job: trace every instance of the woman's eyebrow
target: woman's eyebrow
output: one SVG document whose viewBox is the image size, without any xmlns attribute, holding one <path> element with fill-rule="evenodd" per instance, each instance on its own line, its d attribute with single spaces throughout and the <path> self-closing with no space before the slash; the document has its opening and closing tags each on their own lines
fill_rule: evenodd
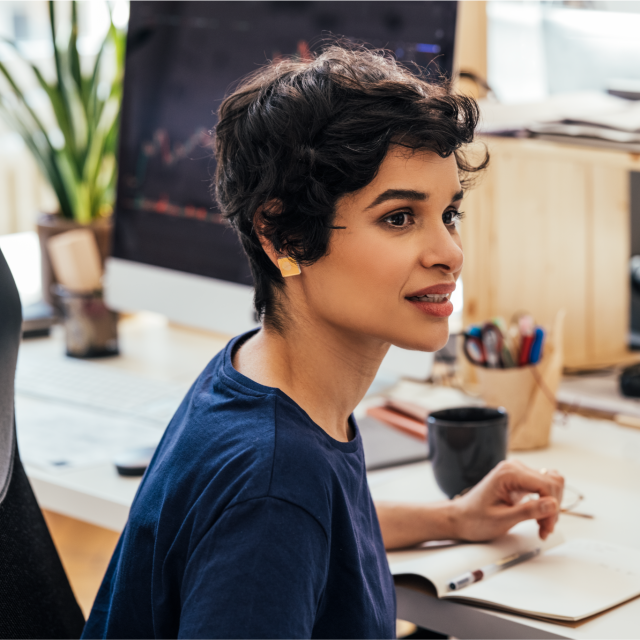
<svg viewBox="0 0 640 640">
<path fill-rule="evenodd" d="M 463 199 L 464 195 L 464 190 L 461 189 L 461 190 L 456 193 L 453 197 L 451 203 L 452 201 L 452 203 Z"/>
<path fill-rule="evenodd" d="M 390 189 L 380 194 L 379 194 L 373 202 L 364 209 L 367 210 L 387 201 L 392 200 L 401 200 L 424 201 L 428 199 L 430 194 L 413 190 L 397 189 Z"/>
</svg>

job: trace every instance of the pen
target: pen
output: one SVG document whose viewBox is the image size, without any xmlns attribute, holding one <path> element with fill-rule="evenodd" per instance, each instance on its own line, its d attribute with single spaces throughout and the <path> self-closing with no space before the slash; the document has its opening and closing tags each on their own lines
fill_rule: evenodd
<svg viewBox="0 0 640 640">
<path fill-rule="evenodd" d="M 522 553 L 515 553 L 496 562 L 485 566 L 475 571 L 467 572 L 456 577 L 451 580 L 448 585 L 450 590 L 457 590 L 481 580 L 498 572 L 535 557 L 541 552 L 540 547 L 531 551 Z"/>
<path fill-rule="evenodd" d="M 591 514 L 580 512 L 575 511 L 567 509 L 562 509 L 561 508 L 560 513 L 567 515 L 570 515 L 587 519 L 595 519 L 595 516 Z"/>
<path fill-rule="evenodd" d="M 536 327 L 532 344 L 529 356 L 529 364 L 536 364 L 540 361 L 545 334 L 544 330 L 540 327 Z"/>
</svg>

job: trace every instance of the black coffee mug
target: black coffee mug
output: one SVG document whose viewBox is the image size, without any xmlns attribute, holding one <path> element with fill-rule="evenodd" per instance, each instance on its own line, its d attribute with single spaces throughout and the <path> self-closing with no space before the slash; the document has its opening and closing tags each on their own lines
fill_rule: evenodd
<svg viewBox="0 0 640 640">
<path fill-rule="evenodd" d="M 427 416 L 428 436 L 431 462 L 437 484 L 448 497 L 452 498 L 475 485 L 501 461 L 506 459 L 508 431 L 508 415 L 503 408 L 463 407 L 436 411 Z"/>
</svg>

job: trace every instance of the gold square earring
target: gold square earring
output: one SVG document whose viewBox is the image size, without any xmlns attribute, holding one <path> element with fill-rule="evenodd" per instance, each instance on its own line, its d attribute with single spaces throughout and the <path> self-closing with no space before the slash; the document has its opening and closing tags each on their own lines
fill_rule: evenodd
<svg viewBox="0 0 640 640">
<path fill-rule="evenodd" d="M 282 257 L 277 259 L 278 265 L 280 269 L 281 273 L 283 277 L 288 277 L 298 275 L 302 272 L 296 260 L 289 257 Z"/>
</svg>

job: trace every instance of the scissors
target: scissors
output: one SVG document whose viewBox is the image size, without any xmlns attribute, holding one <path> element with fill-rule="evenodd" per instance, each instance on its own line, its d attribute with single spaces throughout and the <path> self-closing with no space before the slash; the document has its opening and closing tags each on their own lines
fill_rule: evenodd
<svg viewBox="0 0 640 640">
<path fill-rule="evenodd" d="M 486 362 L 485 353 L 482 338 L 482 333 L 480 327 L 476 326 L 471 326 L 468 331 L 464 335 L 464 351 L 469 361 L 478 366 L 484 366 Z"/>
<path fill-rule="evenodd" d="M 485 353 L 486 366 L 492 368 L 501 368 L 503 365 L 502 359 L 503 341 L 503 334 L 499 327 L 491 322 L 489 322 L 482 326 L 481 334 Z"/>
</svg>

